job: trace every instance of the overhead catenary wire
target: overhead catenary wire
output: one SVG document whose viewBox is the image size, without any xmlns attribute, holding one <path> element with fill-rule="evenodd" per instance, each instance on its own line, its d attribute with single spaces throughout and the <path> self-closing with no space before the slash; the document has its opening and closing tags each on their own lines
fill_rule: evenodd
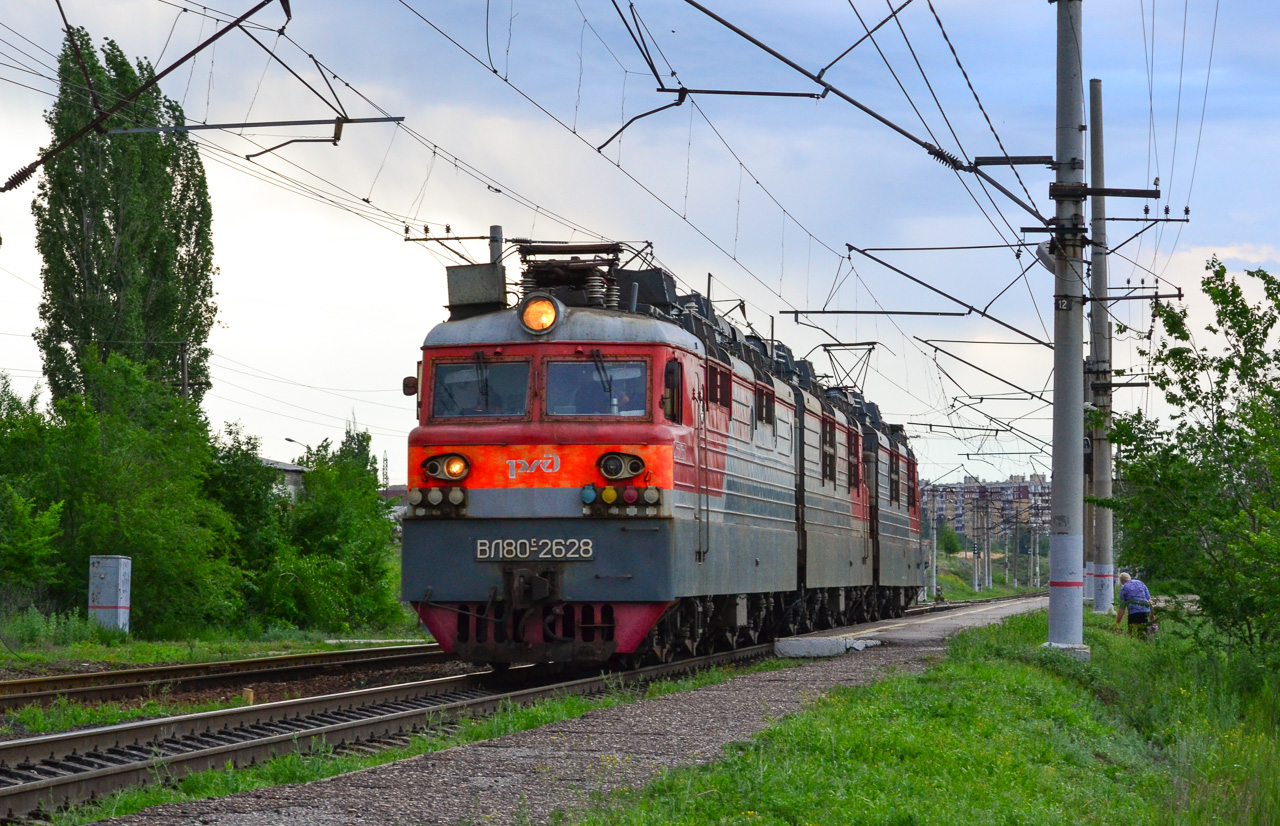
<svg viewBox="0 0 1280 826">
<path fill-rule="evenodd" d="M 789 219 L 791 220 L 795 220 L 795 216 L 785 211 L 785 209 L 783 210 L 784 216 L 784 222 Z M 844 257 L 836 255 L 838 265 L 840 265 L 843 260 L 847 260 Z M 818 240 L 819 244 L 826 245 L 822 243 L 821 239 L 815 238 L 811 233 L 810 236 L 811 240 Z M 707 119 L 705 113 L 699 112 L 700 116 L 705 120 Z M 268 173 L 269 174 L 274 176 L 278 174 L 273 171 Z M 539 210 L 535 208 L 533 211 L 535 212 L 535 215 L 539 213 Z M 570 232 L 575 232 L 578 230 L 570 229 Z M 744 167 L 740 167 L 740 170 L 746 168 Z M 353 207 L 355 205 L 348 205 Z M 386 222 L 390 224 L 390 221 Z M 796 224 L 799 224 L 798 220 Z M 372 213 L 366 213 L 369 214 L 374 214 Z M 396 229 L 398 230 L 398 226 Z"/>
</svg>

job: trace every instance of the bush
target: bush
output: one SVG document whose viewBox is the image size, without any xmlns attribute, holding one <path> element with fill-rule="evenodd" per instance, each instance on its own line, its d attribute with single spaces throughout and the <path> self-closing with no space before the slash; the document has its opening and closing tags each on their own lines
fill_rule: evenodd
<svg viewBox="0 0 1280 826">
<path fill-rule="evenodd" d="M 390 511 L 381 498 L 368 436 L 351 426 L 336 450 L 327 440 L 301 460 L 310 469 L 297 504 L 278 491 L 279 473 L 261 463 L 258 440 L 234 426 L 215 438 L 198 408 L 176 396 L 170 387 L 147 378 L 144 369 L 115 354 L 102 363 L 94 356 L 83 367 L 86 393 L 62 398 L 50 412 L 40 411 L 36 397 L 18 398 L 0 373 L 0 591 L 31 592 L 17 610 L 44 598 L 46 612 L 80 610 L 86 603 L 90 556 L 124 554 L 132 559 L 133 630 L 143 638 L 178 638 L 281 625 L 334 632 L 357 628 L 386 628 L 403 620 L 397 597 Z"/>
<path fill-rule="evenodd" d="M 327 440 L 309 450 L 300 463 L 310 468 L 297 503 L 287 511 L 285 526 L 291 547 L 278 556 L 261 581 L 266 616 L 301 628 L 316 628 L 340 634 L 354 628 L 382 628 L 399 621 L 401 614 L 393 584 L 393 539 L 389 508 L 379 493 L 376 465 L 369 453 L 369 435 L 349 428 L 342 444 L 335 451 Z"/>
</svg>

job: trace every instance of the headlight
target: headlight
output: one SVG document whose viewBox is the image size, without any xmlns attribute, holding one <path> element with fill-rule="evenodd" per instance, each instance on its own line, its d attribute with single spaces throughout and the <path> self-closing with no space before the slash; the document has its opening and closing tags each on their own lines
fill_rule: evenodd
<svg viewBox="0 0 1280 826">
<path fill-rule="evenodd" d="M 641 474 L 645 469 L 645 463 L 640 457 L 628 454 L 611 452 L 603 455 L 598 461 L 598 467 L 602 475 L 611 480 L 616 480 L 630 478 Z"/>
<path fill-rule="evenodd" d="M 459 481 L 468 475 L 470 468 L 469 462 L 465 457 L 458 454 L 445 454 L 438 456 L 432 457 L 424 461 L 422 465 L 423 470 L 428 476 L 446 481 Z"/>
<path fill-rule="evenodd" d="M 613 479 L 621 478 L 625 471 L 625 462 L 619 454 L 607 454 L 599 461 L 599 467 L 602 473 L 606 478 Z"/>
<path fill-rule="evenodd" d="M 444 475 L 451 479 L 455 480 L 463 478 L 467 474 L 468 468 L 468 463 L 463 457 L 455 455 L 446 458 L 443 464 L 443 469 Z"/>
<path fill-rule="evenodd" d="M 559 316 L 559 308 L 556 301 L 547 295 L 533 295 L 526 300 L 520 312 L 521 323 L 528 332 L 535 334 L 545 333 L 555 325 Z"/>
</svg>

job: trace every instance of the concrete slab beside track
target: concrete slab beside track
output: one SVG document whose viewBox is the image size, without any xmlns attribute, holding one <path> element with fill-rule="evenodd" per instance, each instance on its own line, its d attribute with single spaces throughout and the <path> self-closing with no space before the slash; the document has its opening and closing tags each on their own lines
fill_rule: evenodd
<svg viewBox="0 0 1280 826">
<path fill-rule="evenodd" d="M 990 624 L 1010 615 L 1045 608 L 1048 597 L 1038 596 L 880 622 L 857 630 L 858 635 L 882 640 L 883 645 L 783 670 L 744 676 L 715 686 L 590 713 L 580 718 L 314 783 L 259 790 L 220 799 L 160 806 L 131 816 L 102 822 L 122 826 L 274 826 L 298 823 L 332 826 L 374 824 L 545 823 L 556 810 L 584 804 L 591 792 L 644 784 L 661 770 L 719 759 L 726 743 L 748 739 L 781 715 L 792 713 L 835 686 L 873 684 L 893 668 L 919 673 L 944 651 L 945 638 L 966 627 Z"/>
</svg>

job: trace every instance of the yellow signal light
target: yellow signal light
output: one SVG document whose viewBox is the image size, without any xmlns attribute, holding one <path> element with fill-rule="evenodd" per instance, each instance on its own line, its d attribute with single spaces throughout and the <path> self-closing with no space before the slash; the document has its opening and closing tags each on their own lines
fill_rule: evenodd
<svg viewBox="0 0 1280 826">
<path fill-rule="evenodd" d="M 521 321 L 525 328 L 534 333 L 546 332 L 555 324 L 558 318 L 558 308 L 552 299 L 544 297 L 537 297 L 527 302 L 522 310 Z"/>
</svg>

